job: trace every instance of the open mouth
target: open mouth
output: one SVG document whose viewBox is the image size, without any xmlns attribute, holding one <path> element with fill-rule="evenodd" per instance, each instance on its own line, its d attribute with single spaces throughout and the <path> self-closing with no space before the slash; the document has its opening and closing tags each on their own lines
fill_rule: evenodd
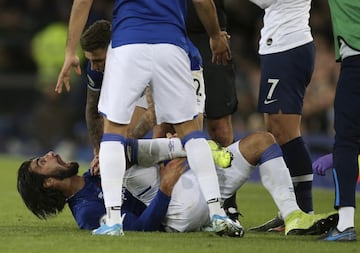
<svg viewBox="0 0 360 253">
<path fill-rule="evenodd" d="M 68 163 L 64 162 L 61 157 L 60 157 L 57 153 L 56 158 L 59 164 L 65 167 L 68 167 Z"/>
</svg>

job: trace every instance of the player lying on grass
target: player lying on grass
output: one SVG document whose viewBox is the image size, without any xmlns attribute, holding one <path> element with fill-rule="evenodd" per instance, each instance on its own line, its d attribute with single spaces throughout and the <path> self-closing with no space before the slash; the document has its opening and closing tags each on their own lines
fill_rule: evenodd
<svg viewBox="0 0 360 253">
<path fill-rule="evenodd" d="M 84 51 L 85 56 L 89 61 L 87 72 L 88 79 L 87 88 L 88 86 L 86 109 L 86 120 L 89 132 L 90 138 L 94 148 L 94 158 L 91 164 L 91 169 L 96 169 L 99 164 L 99 149 L 103 134 L 103 124 L 102 117 L 98 111 L 98 106 L 100 91 L 102 87 L 103 73 L 105 65 L 107 49 L 110 41 L 111 25 L 108 21 L 100 20 L 91 25 L 82 35 L 81 40 L 81 46 Z M 196 93 L 197 109 L 199 113 L 196 118 L 199 127 L 202 126 L 203 113 L 205 101 L 204 84 L 202 73 L 202 60 L 199 52 L 189 39 L 187 41 L 189 49 L 188 54 L 194 87 Z M 156 121 L 154 108 L 155 106 L 152 101 L 148 106 L 143 104 L 137 104 L 133 113 L 127 133 L 128 137 L 141 138 L 153 127 Z M 217 230 L 224 231 L 243 230 L 239 223 L 231 220 L 220 206 L 219 202 L 211 200 L 209 206 L 212 214 L 222 214 L 215 216 L 214 220 L 217 224 Z M 205 166 L 208 170 L 205 174 L 206 180 L 199 181 L 204 186 L 213 193 L 214 200 L 220 199 L 220 194 L 216 180 L 212 181 L 215 175 L 215 168 L 211 169 L 213 166 Z M 140 125 L 136 123 L 139 118 L 144 119 Z M 112 226 L 107 226 L 108 231 L 113 230 Z M 198 159 L 201 168 L 201 159 Z M 193 162 L 197 159 L 192 159 Z M 199 178 L 202 175 L 198 174 Z"/>
<path fill-rule="evenodd" d="M 57 155 L 49 151 L 46 155 L 24 162 L 19 170 L 18 185 L 18 189 L 27 207 L 40 219 L 46 219 L 61 212 L 67 203 L 80 229 L 94 229 L 98 227 L 106 212 L 103 200 L 100 177 L 97 175 L 91 175 L 90 170 L 86 171 L 82 176 L 78 175 L 79 164 L 75 162 L 70 162 L 66 163 Z M 123 194 L 124 202 L 122 211 L 127 214 L 124 223 L 126 230 L 138 230 L 149 231 L 162 230 L 161 225 L 167 210 L 173 186 L 183 171 L 184 166 L 179 163 L 179 159 L 170 162 L 167 166 L 160 167 L 161 180 L 158 193 L 153 200 L 154 204 L 147 207 L 142 203 L 131 195 L 125 188 Z"/>
<path fill-rule="evenodd" d="M 96 72 L 100 73 L 102 69 L 105 61 L 105 54 L 100 54 L 103 52 L 106 52 L 106 48 L 102 48 L 100 49 L 102 50 L 99 55 L 98 53 L 100 52 L 98 50 L 93 51 L 94 48 L 90 49 L 88 47 L 88 50 L 85 50 L 87 53 L 86 57 L 90 59 L 92 69 L 96 70 Z M 177 227 L 173 225 L 167 226 L 169 229 L 167 230 L 171 230 L 173 229 L 179 231 L 186 231 L 190 229 L 189 227 L 191 227 L 191 222 L 187 222 L 185 219 L 186 223 L 185 228 Z M 189 218 L 194 220 L 194 213 L 198 213 L 198 214 L 202 215 L 200 211 L 195 210 L 195 212 L 190 212 L 190 214 Z M 146 230 L 149 228 L 144 228 L 140 226 L 134 229 L 137 230 Z M 168 221 L 171 221 L 171 217 L 169 220 L 169 213 L 172 213 L 168 211 L 166 223 L 171 223 Z M 94 84 L 94 82 L 90 82 L 95 80 L 95 78 L 92 79 L 88 81 L 90 81 L 89 85 L 90 84 Z M 128 228 L 125 225 L 125 229 L 133 229 L 129 225 Z M 181 205 L 183 206 L 179 206 L 180 210 L 186 205 Z M 187 217 L 185 212 L 180 212 L 185 216 Z M 170 205 L 169 209 L 173 209 L 174 207 Z M 97 166 L 92 166 L 92 169 L 97 168 L 95 167 Z M 56 211 L 51 214 L 55 214 L 58 212 L 55 210 Z M 95 164 L 96 165 L 96 160 L 95 158 L 95 163 L 91 164 L 93 165 Z M 194 192 L 197 194 L 200 192 L 198 191 Z M 107 41 L 105 41 L 105 45 L 107 45 Z M 98 132 L 101 134 L 102 132 L 103 131 Z M 188 175 L 188 173 L 185 173 L 185 175 Z M 180 178 L 185 178 L 185 176 L 184 176 Z M 174 201 L 172 202 L 176 203 L 178 202 Z M 240 187 L 241 185 L 243 183 L 240 183 Z M 84 45 L 82 45 L 83 47 L 84 49 Z M 96 113 L 97 113 L 96 109 L 95 112 Z M 80 215 L 80 217 L 84 217 L 82 216 Z M 97 223 L 97 219 L 95 219 L 96 221 Z M 106 23 L 102 23 L 105 24 L 106 26 Z M 95 104 L 96 106 L 96 103 L 92 103 Z M 101 131 L 101 128 L 97 128 L 100 129 Z M 201 97 L 204 98 L 204 96 Z M 97 99 L 93 100 L 96 101 L 96 100 Z M 136 134 L 133 135 L 136 136 Z M 94 145 L 95 147 L 97 146 L 95 145 Z M 254 162 L 257 163 L 257 162 L 258 161 Z M 248 166 L 248 164 L 245 165 Z M 189 174 L 191 174 L 190 171 Z M 95 193 L 97 193 L 96 190 Z M 181 195 L 182 194 L 178 195 L 181 196 Z M 95 198 L 97 196 L 96 194 Z M 65 205 L 65 204 L 66 203 L 62 204 Z M 177 213 L 175 212 L 174 212 L 175 214 Z M 132 221 L 131 224 L 133 224 Z M 303 224 L 302 224 L 303 226 L 305 225 Z M 174 199 L 174 194 L 173 197 Z M 101 216 L 97 217 L 98 218 Z"/>
<path fill-rule="evenodd" d="M 200 230 L 204 226 L 209 225 L 208 210 L 206 202 L 201 193 L 197 179 L 191 169 L 186 170 L 175 183 L 187 164 L 183 159 L 169 162 L 166 166 L 159 170 L 159 166 L 144 167 L 140 165 L 132 165 L 126 172 L 124 183 L 124 202 L 122 210 L 124 216 L 124 230 L 130 230 L 155 231 L 153 230 L 183 232 Z M 296 202 L 289 173 L 282 157 L 281 149 L 269 132 L 256 132 L 229 146 L 228 151 L 232 153 L 233 158 L 231 164 L 228 168 L 216 168 L 223 200 L 230 196 L 244 184 L 258 164 L 262 183 L 269 192 L 285 220 L 286 229 L 284 234 L 321 234 L 337 222 L 337 214 L 322 214 L 310 215 L 301 211 Z M 18 172 L 17 188 L 26 206 L 38 217 L 44 219 L 57 214 L 62 211 L 67 202 L 76 221 L 80 228 L 92 229 L 98 227 L 100 218 L 105 214 L 105 210 L 101 192 L 100 179 L 99 175 L 91 175 L 89 171 L 82 176 L 77 175 L 78 164 L 73 162 L 64 163 L 59 155 L 50 152 L 44 156 L 30 159 L 22 163 Z M 181 149 L 180 140 L 176 138 L 169 139 L 139 140 L 131 143 L 131 157 L 137 159 L 154 151 L 146 148 L 159 150 L 158 156 L 162 156 L 170 146 Z M 170 185 L 168 189 L 164 190 L 164 178 L 168 178 Z M 171 182 L 175 184 L 171 193 Z M 153 156 L 154 161 L 158 160 L 157 155 Z M 162 172 L 166 173 L 161 177 Z"/>
</svg>

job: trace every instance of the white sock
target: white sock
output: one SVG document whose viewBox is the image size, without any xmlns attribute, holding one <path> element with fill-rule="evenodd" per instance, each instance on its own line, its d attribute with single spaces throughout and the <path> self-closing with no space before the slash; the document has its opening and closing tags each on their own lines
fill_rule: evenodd
<svg viewBox="0 0 360 253">
<path fill-rule="evenodd" d="M 110 207 L 106 208 L 106 223 L 108 226 L 112 226 L 116 224 L 122 224 L 121 211 L 121 207 L 119 206 L 115 206 L 117 207 Z"/>
<path fill-rule="evenodd" d="M 214 214 L 217 214 L 221 216 L 226 216 L 226 214 L 224 210 L 221 206 L 220 201 L 219 199 L 214 199 L 207 201 L 207 202 L 209 209 L 209 214 L 211 218 Z"/>
<path fill-rule="evenodd" d="M 173 159 L 177 157 L 186 157 L 186 152 L 184 149 L 180 139 L 178 138 L 158 138 L 154 139 L 145 139 L 133 140 L 137 142 L 137 152 L 135 150 L 131 151 L 137 153 L 137 157 L 134 159 L 137 159 L 137 164 L 144 166 L 151 166 L 157 163 L 165 160 L 169 160 Z"/>
<path fill-rule="evenodd" d="M 296 210 L 300 210 L 297 204 L 292 183 L 289 171 L 282 157 L 276 157 L 278 158 L 271 159 L 262 164 L 259 165 L 259 169 L 262 183 L 268 191 L 272 197 L 280 211 L 281 215 L 284 219 L 292 212 Z"/>
<path fill-rule="evenodd" d="M 99 159 L 100 165 L 101 181 L 104 198 L 105 206 L 107 210 L 107 219 L 108 225 L 112 225 L 117 223 L 121 223 L 121 217 L 120 208 L 122 204 L 122 189 L 123 179 L 125 171 L 125 155 L 124 148 L 123 144 L 119 141 L 104 141 L 100 143 Z M 117 208 L 110 209 L 115 206 Z"/>
<path fill-rule="evenodd" d="M 340 207 L 338 211 L 339 215 L 339 219 L 337 227 L 337 229 L 341 232 L 350 227 L 354 227 L 354 218 L 355 208 L 353 207 L 347 206 L 349 207 Z"/>
<path fill-rule="evenodd" d="M 187 154 L 188 160 L 190 167 L 196 175 L 201 189 L 205 199 L 208 203 L 209 207 L 209 213 L 211 218 L 215 214 L 225 216 L 225 211 L 221 208 L 220 201 L 220 191 L 218 179 L 216 172 L 215 166 L 210 148 L 207 142 L 204 138 L 193 138 L 186 142 L 185 147 Z"/>
</svg>

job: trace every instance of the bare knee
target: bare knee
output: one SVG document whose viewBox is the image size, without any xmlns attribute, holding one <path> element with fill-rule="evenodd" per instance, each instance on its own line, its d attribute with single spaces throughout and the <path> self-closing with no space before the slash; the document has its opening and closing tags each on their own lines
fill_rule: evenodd
<svg viewBox="0 0 360 253">
<path fill-rule="evenodd" d="M 255 132 L 246 137 L 240 141 L 239 146 L 240 151 L 244 157 L 249 163 L 254 165 L 257 164 L 261 156 L 266 149 L 276 142 L 274 137 L 271 133 L 263 131 L 258 131 L 260 132 Z"/>
<path fill-rule="evenodd" d="M 253 148 L 257 147 L 257 149 L 264 151 L 271 145 L 275 143 L 276 143 L 275 137 L 270 132 L 262 131 L 258 131 L 249 135 L 247 138 L 249 137 L 250 139 L 251 146 L 253 146 Z"/>
</svg>

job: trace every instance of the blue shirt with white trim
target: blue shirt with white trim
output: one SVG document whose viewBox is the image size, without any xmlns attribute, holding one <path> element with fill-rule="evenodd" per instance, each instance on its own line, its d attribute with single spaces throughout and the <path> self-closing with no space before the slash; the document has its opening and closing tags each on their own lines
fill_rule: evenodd
<svg viewBox="0 0 360 253">
<path fill-rule="evenodd" d="M 91 63 L 88 61 L 86 72 L 87 74 L 87 87 L 92 90 L 95 91 L 100 91 L 101 89 L 103 77 L 103 73 L 98 71 L 92 70 L 91 67 Z"/>
<path fill-rule="evenodd" d="M 163 231 L 162 221 L 164 220 L 168 207 L 170 201 L 170 197 L 166 195 L 159 190 L 154 198 L 148 207 L 143 203 L 137 199 L 128 191 L 124 188 L 123 193 L 123 204 L 121 210 L 122 214 L 126 214 L 123 223 L 124 230 L 139 231 Z M 74 218 L 80 229 L 86 229 L 91 230 L 99 227 L 102 216 L 106 214 L 104 203 L 100 177 L 91 175 L 89 170 L 83 174 L 85 183 L 84 187 L 78 192 L 69 198 L 67 202 Z"/>
</svg>

